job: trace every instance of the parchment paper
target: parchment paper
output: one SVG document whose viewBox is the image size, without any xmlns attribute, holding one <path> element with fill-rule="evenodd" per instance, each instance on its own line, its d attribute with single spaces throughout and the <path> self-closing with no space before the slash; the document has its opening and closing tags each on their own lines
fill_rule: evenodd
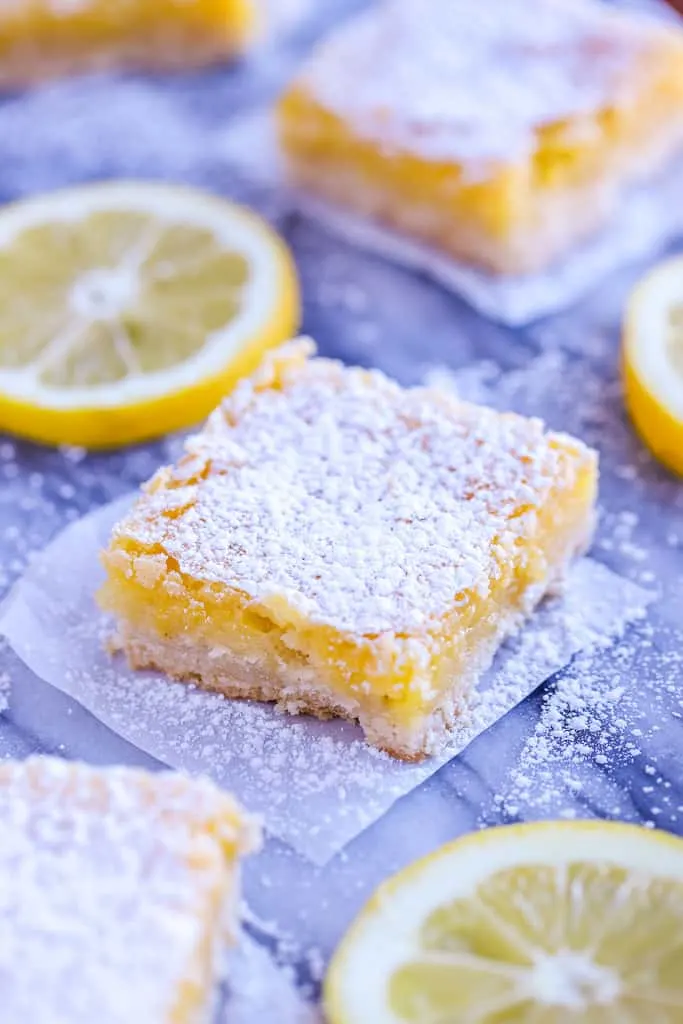
<svg viewBox="0 0 683 1024">
<path fill-rule="evenodd" d="M 544 603 L 524 632 L 504 646 L 445 755 L 414 766 L 401 763 L 367 746 L 358 727 L 348 723 L 282 715 L 270 705 L 227 700 L 155 674 L 131 672 L 122 658 L 111 659 L 102 645 L 111 626 L 96 608 L 94 594 L 102 580 L 97 553 L 107 541 L 112 525 L 124 514 L 132 499 L 127 497 L 98 510 L 64 530 L 33 563 L 0 610 L 0 630 L 23 661 L 37 675 L 76 700 L 115 732 L 169 766 L 207 775 L 236 794 L 249 809 L 264 815 L 267 829 L 314 862 L 321 865 L 383 813 L 400 797 L 417 786 L 583 649 L 608 642 L 645 610 L 650 594 L 587 558 L 572 571 L 564 596 Z"/>
</svg>

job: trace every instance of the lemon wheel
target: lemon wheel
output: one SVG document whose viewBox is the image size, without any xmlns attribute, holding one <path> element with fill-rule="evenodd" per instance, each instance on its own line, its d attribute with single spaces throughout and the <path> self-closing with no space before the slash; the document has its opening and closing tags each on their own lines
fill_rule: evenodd
<svg viewBox="0 0 683 1024">
<path fill-rule="evenodd" d="M 241 376 L 257 367 L 265 350 L 291 337 L 299 323 L 299 293 L 293 261 L 285 244 L 258 216 L 228 201 L 194 189 L 154 183 L 117 182 L 78 187 L 16 203 L 0 209 L 0 428 L 42 443 L 108 447 L 139 441 L 199 422 Z"/>
<path fill-rule="evenodd" d="M 597 822 L 560 822 L 498 828 L 468 836 L 416 863 L 382 885 L 350 929 L 334 957 L 325 983 L 325 1004 L 330 1024 L 576 1024 L 674 1024 L 683 1020 L 683 842 L 667 835 L 631 826 Z"/>
</svg>

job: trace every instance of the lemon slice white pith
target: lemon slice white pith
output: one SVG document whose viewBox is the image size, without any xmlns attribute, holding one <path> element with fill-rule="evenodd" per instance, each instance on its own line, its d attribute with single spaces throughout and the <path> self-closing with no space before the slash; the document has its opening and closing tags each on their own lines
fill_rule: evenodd
<svg viewBox="0 0 683 1024">
<path fill-rule="evenodd" d="M 325 1004 L 330 1024 L 586 1024 L 672 1024 L 683 1021 L 683 841 L 635 827 L 596 822 L 565 822 L 495 829 L 471 835 L 410 866 L 381 887 L 352 926 L 335 955 L 325 984 Z"/>
<path fill-rule="evenodd" d="M 120 182 L 80 187 L 17 203 L 0 210 L 0 428 L 43 442 L 106 446 L 140 440 L 199 421 L 238 379 L 259 364 L 264 350 L 291 337 L 298 325 L 299 303 L 296 274 L 286 246 L 261 219 L 237 205 L 194 189 L 151 183 Z"/>
</svg>

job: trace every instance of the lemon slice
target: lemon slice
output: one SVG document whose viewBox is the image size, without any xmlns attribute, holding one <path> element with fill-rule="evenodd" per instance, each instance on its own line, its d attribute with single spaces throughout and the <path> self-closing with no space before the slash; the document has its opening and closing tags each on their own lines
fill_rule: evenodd
<svg viewBox="0 0 683 1024">
<path fill-rule="evenodd" d="M 151 183 L 102 183 L 53 193 L 0 208 L 0 428 L 43 443 L 105 447 L 143 440 L 200 421 L 238 379 L 259 365 L 264 350 L 293 336 L 299 323 L 299 300 L 296 273 L 286 245 L 259 217 L 229 202 L 194 189 Z"/>
<path fill-rule="evenodd" d="M 325 985 L 325 1004 L 330 1024 L 602 1024 L 679 1024 L 683 1019 L 683 841 L 632 826 L 595 822 L 562 822 L 492 829 L 450 844 L 398 874 L 381 887 L 352 926 L 334 957 Z"/>
<path fill-rule="evenodd" d="M 683 475 L 683 257 L 677 257 L 660 264 L 641 281 L 630 298 L 625 319 L 623 344 L 625 396 L 628 409 L 638 433 L 657 459 L 676 473 Z"/>
</svg>

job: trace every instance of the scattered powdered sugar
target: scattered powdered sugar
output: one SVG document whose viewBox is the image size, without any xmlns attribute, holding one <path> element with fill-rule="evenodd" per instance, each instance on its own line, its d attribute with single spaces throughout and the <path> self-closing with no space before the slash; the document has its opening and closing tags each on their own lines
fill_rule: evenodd
<svg viewBox="0 0 683 1024">
<path fill-rule="evenodd" d="M 198 936 L 209 922 L 217 884 L 224 883 L 221 851 L 232 851 L 235 857 L 253 847 L 257 836 L 231 799 L 211 784 L 168 773 L 153 775 L 121 767 L 104 772 L 54 759 L 30 759 L 22 763 L 7 762 L 0 767 L 1 868 L 5 884 L 0 890 L 0 971 L 3 977 L 3 1015 L 9 1020 L 54 1021 L 55 1008 L 72 1024 L 97 1019 L 105 1024 L 159 1018 L 180 999 L 181 989 L 194 971 Z"/>
<path fill-rule="evenodd" d="M 472 363 L 456 371 L 439 364 L 424 367 L 422 376 L 427 385 L 445 390 L 465 401 L 483 402 L 498 410 L 511 410 L 526 415 L 532 410 L 546 414 L 552 428 L 571 431 L 600 452 L 603 470 L 639 487 L 638 481 L 654 463 L 646 450 L 635 442 L 633 430 L 625 414 L 622 383 L 619 368 L 612 365 L 608 371 L 601 363 L 590 363 L 561 348 L 550 347 L 533 357 L 518 370 L 506 371 L 492 361 L 486 360 Z M 671 484 L 653 484 L 657 490 L 675 491 Z M 629 516 L 638 516 L 630 509 Z"/>
<path fill-rule="evenodd" d="M 217 1024 L 322 1024 L 322 1017 L 314 1007 L 304 1001 L 297 991 L 295 974 L 291 968 L 277 965 L 267 951 L 243 932 L 237 949 L 230 955 L 224 1002 L 218 1015 Z"/>
<path fill-rule="evenodd" d="M 598 339 L 595 346 L 597 361 L 591 364 L 582 352 L 579 358 L 566 348 L 551 347 L 534 357 L 519 370 L 505 372 L 490 361 L 474 363 L 457 372 L 436 364 L 423 370 L 425 382 L 458 394 L 462 399 L 484 402 L 497 409 L 546 414 L 552 427 L 570 431 L 598 450 L 601 460 L 601 490 L 604 506 L 595 546 L 602 560 L 648 586 L 655 584 L 675 595 L 681 582 L 677 574 L 667 572 L 668 557 L 666 549 L 677 550 L 681 536 L 675 528 L 677 518 L 683 524 L 683 493 L 672 478 L 661 472 L 650 453 L 638 442 L 625 410 L 620 369 L 611 362 L 608 370 L 602 363 L 602 345 Z M 651 520 L 649 504 L 659 502 L 668 510 L 670 526 L 664 537 L 659 537 L 656 523 Z M 590 329 L 579 324 L 575 329 L 580 336 L 590 338 Z M 615 348 L 615 338 L 611 336 L 611 348 Z"/>
<path fill-rule="evenodd" d="M 483 360 L 468 365 L 455 371 L 447 365 L 437 364 L 425 366 L 422 379 L 427 387 L 440 389 L 453 394 L 465 401 L 481 404 L 492 404 L 492 399 L 495 399 L 495 385 L 501 379 L 502 373 L 501 367 L 492 360 Z"/>
<path fill-rule="evenodd" d="M 416 152 L 432 160 L 467 161 L 466 175 L 481 173 L 479 161 L 511 161 L 533 150 L 539 127 L 577 117 L 576 133 L 596 131 L 590 120 L 601 108 L 630 103 L 640 78 L 634 71 L 640 55 L 651 45 L 648 21 L 621 17 L 593 0 L 558 0 L 530 5 L 526 0 L 491 0 L 473 10 L 471 0 L 426 0 L 418 6 L 411 0 L 391 0 L 354 19 L 323 43 L 302 76 L 320 104 L 352 123 L 354 131 L 378 142 L 383 151 Z"/>
<path fill-rule="evenodd" d="M 181 176 L 191 171 L 206 142 L 207 126 L 170 95 L 148 80 L 133 78 L 112 79 L 106 76 L 91 76 L 85 89 L 82 81 L 69 79 L 0 104 L 0 130 L 7 141 L 3 187 L 16 196 L 56 187 L 54 167 L 71 170 L 71 182 L 105 174 L 147 175 L 152 168 L 165 168 L 167 175 Z"/>
<path fill-rule="evenodd" d="M 0 438 L 0 594 L 4 594 L 15 580 L 22 574 L 60 526 L 79 518 L 96 503 L 108 502 L 149 477 L 161 462 L 176 459 L 183 445 L 178 435 L 170 435 L 158 443 L 118 453 L 88 455 L 82 447 L 64 446 L 57 450 L 27 448 L 19 441 Z"/>
<path fill-rule="evenodd" d="M 168 765 L 206 774 L 237 795 L 245 806 L 264 815 L 270 833 L 281 838 L 314 862 L 323 863 L 384 812 L 402 795 L 416 787 L 581 650 L 622 632 L 626 623 L 641 615 L 648 602 L 648 594 L 588 559 L 579 563 L 570 575 L 563 599 L 545 602 L 526 629 L 504 646 L 443 756 L 417 765 L 402 764 L 366 745 L 358 728 L 344 721 L 322 721 L 283 715 L 266 704 L 233 701 L 148 673 L 132 673 L 119 658 L 112 661 L 102 647 L 110 626 L 95 612 L 94 595 L 102 580 L 97 557 L 113 526 L 129 506 L 130 498 L 104 508 L 67 528 L 33 565 L 8 600 L 0 618 L 0 630 L 34 673 L 77 700 L 121 736 Z M 75 753 L 89 740 L 87 724 L 73 716 L 73 737 L 65 737 Z"/>
<path fill-rule="evenodd" d="M 624 714 L 631 715 L 629 681 L 618 671 L 596 671 L 590 657 L 580 656 L 568 671 L 561 675 L 550 692 L 544 696 L 540 716 L 532 735 L 525 743 L 505 788 L 495 798 L 496 806 L 506 815 L 515 817 L 521 814 L 576 816 L 574 802 L 565 810 L 565 795 L 567 791 L 574 797 L 583 791 L 585 771 L 590 765 L 615 768 L 613 741 L 628 723 Z M 631 748 L 631 756 L 637 755 L 639 750 Z"/>
<path fill-rule="evenodd" d="M 581 654 L 543 697 L 540 714 L 531 736 L 526 740 L 504 786 L 495 795 L 496 812 L 507 817 L 575 817 L 587 814 L 639 820 L 644 815 L 646 824 L 673 827 L 683 818 L 683 808 L 672 804 L 669 784 L 643 761 L 643 747 L 658 747 L 658 735 L 665 736 L 667 721 L 681 719 L 680 679 L 683 672 L 683 635 L 668 635 L 669 653 L 653 652 L 652 627 L 644 623 L 632 634 L 630 642 L 612 650 L 608 663 L 597 663 L 590 654 Z M 643 813 L 641 807 L 649 802 L 621 788 L 620 777 L 635 761 L 647 775 L 656 776 L 652 785 L 644 787 L 645 796 L 655 791 L 654 782 L 663 787 L 659 802 Z"/>
</svg>

